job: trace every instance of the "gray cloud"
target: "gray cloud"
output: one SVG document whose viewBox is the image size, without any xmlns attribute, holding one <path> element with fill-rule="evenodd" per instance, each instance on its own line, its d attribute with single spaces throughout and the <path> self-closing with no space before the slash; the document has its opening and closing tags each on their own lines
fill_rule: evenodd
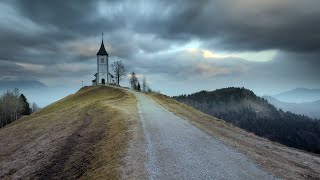
<svg viewBox="0 0 320 180">
<path fill-rule="evenodd" d="M 160 32 L 165 37 L 171 38 L 174 37 L 195 37 L 203 39 L 209 39 L 212 41 L 206 41 L 207 46 L 221 49 L 234 50 L 252 50 L 279 49 L 291 51 L 319 51 L 320 36 L 316 33 L 320 31 L 320 2 L 315 0 L 300 1 L 298 0 L 286 0 L 282 1 L 272 0 L 264 2 L 259 1 L 245 0 L 238 2 L 227 0 L 216 0 L 214 1 L 192 1 L 190 2 L 180 1 L 176 4 L 176 8 L 172 12 L 171 18 L 164 22 L 168 27 L 166 31 Z"/>
<path fill-rule="evenodd" d="M 3 21 L 0 27 L 0 71 L 0 79 L 13 79 L 22 78 L 47 80 L 58 79 L 83 79 L 90 80 L 95 70 L 95 54 L 101 41 L 100 33 L 104 32 L 105 45 L 110 55 L 111 61 L 122 60 L 127 66 L 129 70 L 148 75 L 153 86 L 159 89 L 168 88 L 167 93 L 174 93 L 178 83 L 181 88 L 193 89 L 187 88 L 188 80 L 198 84 L 199 89 L 233 85 L 251 86 L 263 92 L 263 82 L 273 87 L 289 88 L 295 86 L 316 86 L 320 72 L 315 68 L 319 66 L 320 18 L 320 2 L 316 0 L 301 1 L 297 0 L 270 0 L 265 2 L 249 0 L 234 1 L 230 0 L 168 1 L 131 1 L 127 0 L 115 1 L 94 0 L 90 1 L 80 0 L 58 1 L 32 0 L 28 1 L 18 0 L 10 1 L 6 0 L 0 3 L 0 17 Z M 272 49 L 278 50 L 278 54 L 272 62 L 256 63 L 237 58 L 205 59 L 199 52 L 193 55 L 189 54 L 178 48 L 194 41 L 198 41 L 200 48 L 216 51 L 233 52 L 246 51 L 253 52 Z M 167 88 L 166 84 L 172 85 Z"/>
</svg>

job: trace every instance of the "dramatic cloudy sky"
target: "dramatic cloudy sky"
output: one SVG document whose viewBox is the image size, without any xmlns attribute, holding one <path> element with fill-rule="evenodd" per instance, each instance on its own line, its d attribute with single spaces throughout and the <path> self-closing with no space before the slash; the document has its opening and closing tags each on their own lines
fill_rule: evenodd
<svg viewBox="0 0 320 180">
<path fill-rule="evenodd" d="M 298 87 L 315 88 L 320 88 L 320 0 L 268 0 L 264 1 L 252 0 L 154 0 L 107 0 L 1 0 L 0 5 L 0 80 L 38 80 L 50 86 L 67 86 L 80 87 L 82 79 L 85 84 L 90 84 L 96 69 L 96 54 L 101 42 L 101 32 L 104 32 L 104 41 L 111 61 L 122 60 L 129 72 L 135 71 L 139 76 L 146 76 L 151 87 L 164 93 L 170 95 L 193 92 L 204 89 L 211 90 L 218 88 L 230 86 L 243 86 L 251 89 L 260 94 L 271 94 Z M 129 80 L 125 79 L 122 84 L 127 85 Z"/>
</svg>

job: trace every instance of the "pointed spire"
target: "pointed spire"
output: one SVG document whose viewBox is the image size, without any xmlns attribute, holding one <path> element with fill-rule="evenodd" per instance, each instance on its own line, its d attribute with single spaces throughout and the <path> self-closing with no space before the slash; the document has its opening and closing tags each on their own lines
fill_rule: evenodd
<svg viewBox="0 0 320 180">
<path fill-rule="evenodd" d="M 98 55 L 104 55 L 108 56 L 108 54 L 105 48 L 103 40 L 103 31 L 102 34 L 102 40 L 100 48 L 97 54 Z"/>
</svg>

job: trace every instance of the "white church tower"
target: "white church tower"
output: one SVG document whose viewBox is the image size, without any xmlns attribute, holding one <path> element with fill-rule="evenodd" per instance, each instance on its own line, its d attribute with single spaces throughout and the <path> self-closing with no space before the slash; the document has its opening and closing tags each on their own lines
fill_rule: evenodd
<svg viewBox="0 0 320 180">
<path fill-rule="evenodd" d="M 99 50 L 97 53 L 97 74 L 95 75 L 96 77 L 96 82 L 95 82 L 97 85 L 102 84 L 108 84 L 112 82 L 109 82 L 109 72 L 108 65 L 109 65 L 108 58 L 109 56 L 104 46 L 103 37 L 102 38 L 102 42 Z"/>
</svg>

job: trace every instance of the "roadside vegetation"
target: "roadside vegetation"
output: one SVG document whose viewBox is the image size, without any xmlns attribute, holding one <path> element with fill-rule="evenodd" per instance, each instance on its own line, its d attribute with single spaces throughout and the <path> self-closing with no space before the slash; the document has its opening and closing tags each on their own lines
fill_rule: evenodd
<svg viewBox="0 0 320 180">
<path fill-rule="evenodd" d="M 135 72 L 132 72 L 129 76 L 129 80 L 130 88 L 133 90 L 146 93 L 149 93 L 154 92 L 152 90 L 147 82 L 147 80 L 146 76 L 143 75 L 142 80 L 142 84 L 140 84 L 140 82 Z"/>
</svg>

